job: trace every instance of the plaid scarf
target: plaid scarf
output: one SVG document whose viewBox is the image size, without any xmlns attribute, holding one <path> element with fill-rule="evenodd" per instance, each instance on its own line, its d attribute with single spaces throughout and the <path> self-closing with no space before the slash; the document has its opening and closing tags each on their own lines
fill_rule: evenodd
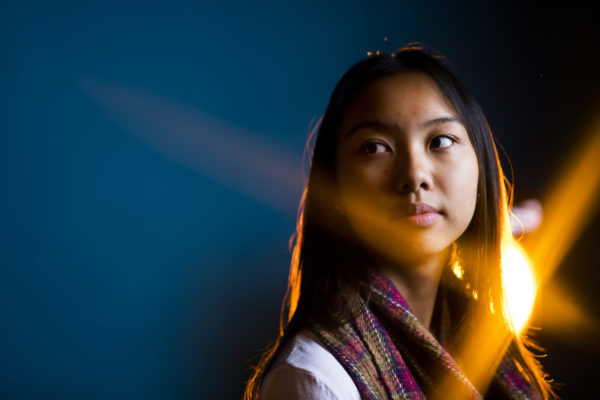
<svg viewBox="0 0 600 400">
<path fill-rule="evenodd" d="M 379 272 L 373 271 L 371 275 L 371 287 L 370 308 L 363 304 L 363 310 L 352 321 L 348 321 L 335 330 L 328 330 L 319 324 L 312 325 L 311 329 L 332 353 L 350 375 L 357 387 L 362 399 L 403 399 L 446 398 L 436 385 L 440 376 L 450 377 L 460 392 L 459 399 L 483 399 L 483 397 L 466 377 L 450 354 L 427 329 L 423 327 L 411 311 L 407 303 L 389 279 Z M 541 399 L 508 356 L 503 358 L 485 398 L 524 399 Z"/>
</svg>

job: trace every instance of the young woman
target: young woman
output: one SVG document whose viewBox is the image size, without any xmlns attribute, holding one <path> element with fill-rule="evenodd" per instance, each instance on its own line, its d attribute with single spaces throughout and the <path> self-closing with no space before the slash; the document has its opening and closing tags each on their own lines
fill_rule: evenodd
<svg viewBox="0 0 600 400">
<path fill-rule="evenodd" d="M 500 264 L 502 247 L 510 237 L 506 190 L 492 135 L 480 107 L 462 84 L 437 58 L 417 48 L 405 48 L 395 53 L 371 56 L 353 66 L 338 82 L 320 125 L 301 207 L 279 337 L 272 348 L 266 352 L 247 385 L 244 399 L 471 399 L 546 399 L 552 395 L 541 369 L 511 325 L 504 306 Z"/>
</svg>

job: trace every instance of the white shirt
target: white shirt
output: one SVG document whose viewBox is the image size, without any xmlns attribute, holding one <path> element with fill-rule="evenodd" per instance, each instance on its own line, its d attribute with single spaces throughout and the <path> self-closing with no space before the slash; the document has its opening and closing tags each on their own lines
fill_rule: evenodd
<svg viewBox="0 0 600 400">
<path fill-rule="evenodd" d="M 360 400 L 360 394 L 352 379 L 342 366 L 313 333 L 307 330 L 302 330 L 296 334 L 280 354 L 270 369 L 262 384 L 259 399 L 264 400 L 313 400 L 317 399 L 330 400 Z"/>
</svg>

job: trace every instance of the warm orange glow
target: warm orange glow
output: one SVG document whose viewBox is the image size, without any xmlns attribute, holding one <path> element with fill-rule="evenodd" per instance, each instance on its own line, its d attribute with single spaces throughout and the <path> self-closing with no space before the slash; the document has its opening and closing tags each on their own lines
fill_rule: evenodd
<svg viewBox="0 0 600 400">
<path fill-rule="evenodd" d="M 502 278 L 504 294 L 504 298 L 507 314 L 507 318 L 510 323 L 512 328 L 516 333 L 520 333 L 526 325 L 530 317 L 534 305 L 537 288 L 528 257 L 524 250 L 515 241 L 511 241 L 504 246 L 502 253 Z"/>
<path fill-rule="evenodd" d="M 462 280 L 464 275 L 464 270 L 458 261 L 456 261 L 452 266 L 452 270 L 453 272 L 457 278 Z"/>
<path fill-rule="evenodd" d="M 598 319 L 579 305 L 582 300 L 575 295 L 573 290 L 569 290 L 565 285 L 555 281 L 545 285 L 544 300 L 544 330 L 567 337 L 581 345 L 586 343 L 595 344 L 600 333 L 600 325 Z"/>
<path fill-rule="evenodd" d="M 598 154 L 600 154 L 600 120 L 588 133 L 582 136 L 582 140 L 554 185 L 547 199 L 544 203 L 546 219 L 543 223 L 530 252 L 534 265 L 540 268 L 539 272 L 542 280 L 548 279 L 564 257 L 574 242 L 598 210 L 598 198 L 600 194 L 600 168 L 598 168 Z"/>
</svg>

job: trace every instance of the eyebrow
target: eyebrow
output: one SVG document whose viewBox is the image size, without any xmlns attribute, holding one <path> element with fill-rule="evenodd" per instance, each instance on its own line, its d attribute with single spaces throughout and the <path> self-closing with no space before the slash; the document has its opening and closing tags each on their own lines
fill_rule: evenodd
<svg viewBox="0 0 600 400">
<path fill-rule="evenodd" d="M 370 120 L 366 121 L 360 122 L 355 125 L 346 133 L 346 137 L 350 136 L 357 131 L 362 129 L 369 128 L 373 128 L 378 130 L 389 131 L 397 130 L 398 126 L 394 124 L 388 123 L 382 121 Z M 451 122 L 457 122 L 464 125 L 462 121 L 458 117 L 452 116 L 445 116 L 426 121 L 418 125 L 421 129 L 433 126 Z"/>
</svg>

